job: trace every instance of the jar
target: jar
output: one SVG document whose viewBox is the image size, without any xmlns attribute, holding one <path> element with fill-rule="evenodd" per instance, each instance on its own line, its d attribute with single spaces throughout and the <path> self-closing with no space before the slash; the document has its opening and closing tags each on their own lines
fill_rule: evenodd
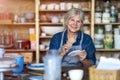
<svg viewBox="0 0 120 80">
<path fill-rule="evenodd" d="M 119 35 L 120 33 L 119 32 L 119 28 L 114 28 L 114 35 Z"/>
<path fill-rule="evenodd" d="M 105 23 L 110 23 L 110 14 L 107 8 L 104 13 L 103 11 L 102 20 L 102 22 Z"/>
<path fill-rule="evenodd" d="M 117 21 L 117 15 L 115 6 L 111 6 L 111 11 L 110 16 L 111 20 L 109 20 L 113 23 L 116 23 Z"/>
<path fill-rule="evenodd" d="M 112 31 L 112 25 L 110 24 L 106 24 L 105 27 L 105 31 Z"/>
<path fill-rule="evenodd" d="M 94 44 L 95 42 L 95 48 L 103 48 L 104 46 L 104 40 L 103 42 L 104 38 L 104 34 L 95 34 L 95 39 Z"/>
<path fill-rule="evenodd" d="M 120 49 L 120 35 L 114 35 L 114 48 L 116 49 Z"/>
<path fill-rule="evenodd" d="M 104 40 L 104 45 L 105 49 L 112 49 L 113 47 L 113 37 L 112 33 L 108 31 L 109 32 L 106 32 Z"/>
<path fill-rule="evenodd" d="M 95 18 L 95 23 L 101 23 L 102 22 L 101 17 L 97 17 L 99 18 Z"/>
<path fill-rule="evenodd" d="M 45 56 L 44 56 L 43 60 L 45 65 L 45 69 L 44 80 L 61 80 L 61 61 L 62 57 L 60 56 L 59 55 L 57 50 L 49 50 Z"/>
<path fill-rule="evenodd" d="M 103 34 L 103 28 L 102 27 L 98 27 L 97 30 L 98 35 L 99 34 Z"/>
<path fill-rule="evenodd" d="M 30 47 L 30 41 L 28 40 L 24 40 L 20 39 L 22 40 L 16 40 L 15 44 L 15 48 L 20 49 L 29 49 Z"/>
<path fill-rule="evenodd" d="M 120 13 L 118 13 L 118 22 L 120 22 Z"/>
<path fill-rule="evenodd" d="M 95 14 L 95 23 L 101 23 L 102 21 L 102 14 L 101 10 L 102 12 L 101 6 L 97 3 L 95 11 L 96 11 Z"/>
</svg>

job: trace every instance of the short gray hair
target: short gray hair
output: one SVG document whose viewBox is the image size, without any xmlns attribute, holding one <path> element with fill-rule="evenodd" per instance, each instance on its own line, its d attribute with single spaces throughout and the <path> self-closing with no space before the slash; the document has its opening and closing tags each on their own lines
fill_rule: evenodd
<svg viewBox="0 0 120 80">
<path fill-rule="evenodd" d="M 66 24 L 70 18 L 75 16 L 76 15 L 80 15 L 81 19 L 82 24 L 83 23 L 84 17 L 84 11 L 83 13 L 82 9 L 77 8 L 73 8 L 71 9 L 66 13 L 64 17 L 63 24 L 64 27 L 67 26 Z"/>
</svg>

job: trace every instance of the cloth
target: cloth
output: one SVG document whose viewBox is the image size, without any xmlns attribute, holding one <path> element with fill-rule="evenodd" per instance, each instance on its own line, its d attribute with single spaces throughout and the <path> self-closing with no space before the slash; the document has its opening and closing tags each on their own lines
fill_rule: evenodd
<svg viewBox="0 0 120 80">
<path fill-rule="evenodd" d="M 91 60 L 93 65 L 95 64 L 96 60 L 95 54 L 96 50 L 93 42 L 90 36 L 84 33 L 83 34 L 83 40 L 81 46 L 82 49 L 80 50 L 85 50 L 87 53 L 86 59 L 87 59 Z M 77 56 L 71 57 L 67 55 L 69 52 L 75 49 L 75 46 L 80 47 L 80 43 L 82 38 L 81 35 L 82 37 L 82 32 L 80 31 L 79 30 L 78 35 L 76 39 L 76 43 L 75 41 L 72 45 L 72 49 L 63 57 L 62 64 L 62 66 L 79 66 L 83 65 L 79 62 L 81 61 L 77 59 L 79 57 Z M 61 42 L 63 46 L 65 43 L 66 45 L 67 39 L 68 41 L 67 36 L 67 31 L 63 31 L 63 32 L 56 33 L 56 34 L 52 36 L 54 37 L 52 37 L 50 42 L 49 49 L 55 49 L 59 50 L 63 47 L 61 47 Z M 63 39 L 62 41 L 62 36 L 64 33 Z"/>
</svg>

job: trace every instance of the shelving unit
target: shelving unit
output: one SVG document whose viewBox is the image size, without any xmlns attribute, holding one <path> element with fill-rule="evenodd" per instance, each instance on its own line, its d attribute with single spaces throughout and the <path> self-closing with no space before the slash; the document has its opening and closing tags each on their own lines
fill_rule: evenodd
<svg viewBox="0 0 120 80">
<path fill-rule="evenodd" d="M 14 19 L 14 13 L 17 13 L 19 17 L 24 16 L 22 15 L 26 12 L 35 12 L 35 1 L 33 0 L 0 0 L 0 6 L 1 4 L 0 9 L 1 7 L 0 13 L 5 14 L 12 13 L 12 18 L 8 20 L 6 18 L 5 20 L 3 19 L 0 20 L 0 32 L 2 33 L 4 31 L 12 32 L 16 31 L 18 34 L 19 39 L 25 39 L 29 40 L 29 28 L 35 28 L 36 23 L 34 21 L 32 22 L 27 22 L 23 23 L 17 22 L 15 24 Z M 29 62 L 32 63 L 33 61 L 33 55 L 35 55 L 34 52 L 35 54 L 35 50 L 27 49 L 17 49 L 12 46 L 13 47 L 4 47 L 5 49 L 6 55 L 17 54 L 21 55 L 25 57 L 25 63 Z M 9 45 L 4 45 L 7 46 Z"/>
<path fill-rule="evenodd" d="M 113 29 L 114 27 L 115 26 L 120 25 L 120 23 L 95 23 L 95 7 L 97 0 L 90 0 L 88 1 L 84 0 L 85 2 L 89 2 L 90 4 L 90 9 L 88 10 L 84 10 L 84 9 L 82 10 L 86 13 L 89 13 L 89 16 L 91 16 L 90 19 L 90 23 L 88 23 L 86 24 L 85 22 L 84 26 L 89 26 L 90 30 L 90 35 L 94 41 L 94 37 L 95 31 L 96 26 L 100 25 L 101 26 L 105 26 L 103 25 L 109 24 L 113 25 Z M 60 13 L 64 13 L 68 10 L 39 10 L 39 13 L 57 13 L 55 14 Z M 95 53 L 103 52 L 101 53 L 109 52 L 107 53 L 111 52 L 115 52 L 119 54 L 120 50 L 118 49 L 113 49 L 115 48 L 111 49 L 99 49 L 95 50 L 98 51 Z M 59 23 L 53 24 L 54 23 L 46 22 L 40 22 L 39 25 L 42 26 L 56 26 L 56 25 L 60 26 L 63 24 Z M 45 39 L 49 38 L 49 39 L 53 36 L 48 36 L 44 37 L 40 36 L 40 41 L 41 39 Z M 116 4 L 117 1 L 112 0 L 110 1 L 114 3 L 112 4 Z M 40 50 L 40 53 L 48 51 L 46 50 Z M 54 2 L 54 0 L 50 1 L 54 3 L 59 3 L 59 0 L 58 2 Z M 43 3 L 46 4 L 44 3 L 46 2 L 41 0 L 41 4 Z M 66 3 L 68 1 L 69 2 L 72 0 L 67 0 Z M 103 1 L 99 0 L 97 1 L 99 1 L 103 3 Z M 82 0 L 78 2 L 84 1 Z M 48 3 L 50 3 L 49 1 Z M 118 2 L 117 4 L 119 4 Z"/>
<path fill-rule="evenodd" d="M 112 33 L 114 35 L 114 28 L 117 28 L 119 24 L 120 25 L 120 23 L 119 22 L 112 23 L 111 21 L 110 23 L 102 23 L 102 22 L 101 23 L 95 23 L 95 17 L 94 17 L 94 21 L 93 22 L 94 22 L 94 25 L 93 26 L 94 26 L 94 31 L 93 31 L 93 34 L 95 34 L 95 31 L 97 27 L 102 27 L 103 29 L 105 29 L 105 25 L 111 25 L 112 26 Z M 104 4 L 105 2 L 104 1 L 100 1 L 100 0 L 95 0 L 94 3 L 96 3 L 96 5 L 94 5 L 94 14 L 96 11 L 95 11 L 95 8 L 96 8 L 95 6 L 97 5 L 97 3 L 99 1 L 99 3 L 101 7 L 101 11 L 100 11 L 103 14 L 105 8 L 104 8 Z M 111 0 L 111 2 L 110 2 L 110 6 L 114 5 L 116 7 L 117 13 L 120 13 L 118 7 L 120 7 L 119 5 L 120 5 L 118 0 Z M 105 33 L 105 30 L 104 30 L 104 33 Z M 113 49 L 115 50 L 113 46 Z M 103 4 L 102 6 L 101 4 Z M 93 38 L 94 38 L 94 35 Z M 102 21 L 102 19 L 101 20 Z M 110 12 L 109 12 L 110 13 Z M 94 15 L 95 15 L 95 14 Z M 114 41 L 113 41 L 114 42 Z M 106 51 L 106 50 L 105 50 Z M 108 50 L 109 51 L 109 50 Z"/>
<path fill-rule="evenodd" d="M 120 25 L 120 23 L 95 23 L 95 7 L 96 1 L 98 1 L 102 2 L 102 0 L 74 0 L 76 1 L 70 0 L 56 0 L 58 1 L 54 0 L 1 0 L 0 3 L 0 4 L 4 4 L 6 5 L 0 6 L 1 9 L 0 13 L 1 11 L 6 12 L 13 12 L 13 13 L 17 10 L 19 10 L 21 14 L 25 12 L 30 11 L 35 12 L 35 22 L 19 23 L 0 23 L 0 27 L 1 29 L 0 31 L 5 29 L 10 31 L 17 30 L 15 29 L 25 32 L 24 36 L 27 36 L 23 38 L 29 37 L 28 36 L 28 29 L 31 28 L 35 28 L 36 34 L 36 50 L 29 50 L 31 49 L 27 50 L 13 49 L 6 49 L 6 52 L 19 52 L 17 53 L 24 52 L 29 52 L 33 53 L 34 51 L 35 55 L 34 59 L 35 57 L 35 62 L 37 63 L 41 62 L 42 57 L 44 56 L 47 50 L 45 49 L 41 50 L 40 51 L 39 46 L 41 42 L 41 40 L 49 39 L 49 41 L 52 37 L 51 35 L 43 36 L 39 35 L 42 33 L 41 30 L 41 26 L 62 26 L 62 24 L 61 22 L 57 23 L 51 23 L 51 21 L 41 21 L 40 17 L 42 16 L 40 15 L 45 15 L 49 13 L 49 15 L 55 14 L 60 15 L 58 14 L 63 15 L 68 11 L 66 10 L 46 10 L 48 9 L 42 10 L 40 8 L 41 4 L 45 4 L 47 5 L 51 3 L 53 3 L 60 4 L 61 2 L 68 3 L 80 3 L 82 5 L 81 7 L 83 10 L 86 16 L 90 17 L 89 18 L 90 23 L 83 23 L 85 24 L 83 25 L 88 27 L 90 31 L 90 35 L 94 41 L 94 39 L 95 29 L 97 25 L 103 26 L 107 24 L 109 24 L 113 25 L 113 28 L 119 25 Z M 119 53 L 120 51 L 120 49 L 97 49 L 97 52 L 104 52 L 102 53 L 109 52 L 115 52 Z M 120 5 L 120 1 L 116 0 L 110 0 L 114 3 L 112 4 Z M 83 7 L 87 7 L 89 9 L 87 9 Z M 4 6 L 7 5 L 9 6 Z"/>
<path fill-rule="evenodd" d="M 96 53 L 97 58 L 99 58 L 100 56 L 106 56 L 106 57 L 115 57 L 115 58 L 120 58 L 120 49 L 115 49 L 114 46 L 113 47 L 112 49 L 104 49 L 103 47 L 102 49 L 96 49 L 97 52 Z M 93 39 L 95 34 L 95 31 L 97 27 L 102 27 L 104 29 L 105 25 L 112 25 L 112 33 L 114 34 L 113 30 L 114 31 L 114 28 L 117 28 L 119 24 L 120 25 L 120 23 L 119 22 L 113 23 L 110 22 L 110 23 L 95 23 L 95 16 L 92 17 L 93 18 L 93 26 L 94 26 L 93 28 L 95 29 L 93 29 L 93 33 L 92 34 L 93 34 Z M 118 5 L 120 9 L 120 1 L 119 0 L 111 0 L 111 5 L 115 5 L 118 8 Z M 97 1 L 101 2 L 99 4 L 102 4 L 101 6 L 103 7 L 103 0 L 93 0 L 93 3 L 94 4 L 93 7 L 94 9 L 92 9 L 93 10 L 93 13 L 95 13 L 95 5 L 97 3 Z M 118 13 L 120 13 L 120 10 L 118 10 Z M 113 37 L 113 40 L 114 40 L 114 37 Z M 92 14 L 95 15 L 95 14 Z M 114 41 L 113 42 L 114 43 Z M 113 44 L 114 45 L 114 44 Z"/>
<path fill-rule="evenodd" d="M 43 15 L 47 16 L 49 14 L 50 17 L 52 14 L 55 14 L 55 16 L 61 14 L 59 15 L 63 15 L 69 10 L 60 10 L 62 9 L 57 10 L 53 9 L 54 10 L 49 10 L 45 9 L 45 10 L 40 9 L 40 6 L 43 4 L 49 5 L 50 4 L 55 4 L 60 5 L 61 2 L 62 4 L 62 2 L 66 4 L 67 6 L 67 3 L 77 3 L 81 4 L 82 2 L 82 5 L 81 7 L 84 7 L 82 8 L 86 16 L 90 17 L 89 18 L 90 23 L 84 23 L 84 26 L 87 26 L 89 28 L 90 32 L 94 30 L 90 30 L 92 29 L 92 18 L 91 20 L 92 16 L 92 12 L 93 13 L 91 9 L 92 9 L 92 1 L 90 0 L 80 0 L 82 1 L 76 0 L 77 1 L 69 0 L 64 1 L 58 0 L 59 1 L 54 0 L 48 1 L 40 0 L 39 10 L 38 14 L 39 12 L 39 18 L 42 19 L 40 17 Z M 57 23 L 52 23 L 50 20 L 46 21 L 42 21 L 40 20 L 39 24 L 39 28 L 40 30 L 41 26 L 62 26 L 62 23 L 61 22 Z M 39 41 L 41 44 L 41 40 L 48 39 L 50 40 L 52 37 L 52 35 L 48 35 L 43 37 L 43 36 L 40 35 L 39 37 L 40 41 Z M 40 51 L 38 56 L 39 56 L 38 60 L 39 59 L 45 54 L 47 50 L 45 49 L 41 50 Z M 43 33 L 42 32 L 41 29 L 39 34 Z M 87 5 L 85 6 L 83 6 L 83 5 Z M 90 34 L 92 34 L 91 32 Z"/>
</svg>

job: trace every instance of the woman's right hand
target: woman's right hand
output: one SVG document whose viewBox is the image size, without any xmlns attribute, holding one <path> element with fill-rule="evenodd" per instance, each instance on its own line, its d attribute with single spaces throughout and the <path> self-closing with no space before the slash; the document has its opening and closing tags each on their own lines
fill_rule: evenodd
<svg viewBox="0 0 120 80">
<path fill-rule="evenodd" d="M 61 54 L 59 55 L 63 56 L 71 49 L 72 45 L 70 42 L 67 42 L 67 43 L 63 45 Z"/>
</svg>

